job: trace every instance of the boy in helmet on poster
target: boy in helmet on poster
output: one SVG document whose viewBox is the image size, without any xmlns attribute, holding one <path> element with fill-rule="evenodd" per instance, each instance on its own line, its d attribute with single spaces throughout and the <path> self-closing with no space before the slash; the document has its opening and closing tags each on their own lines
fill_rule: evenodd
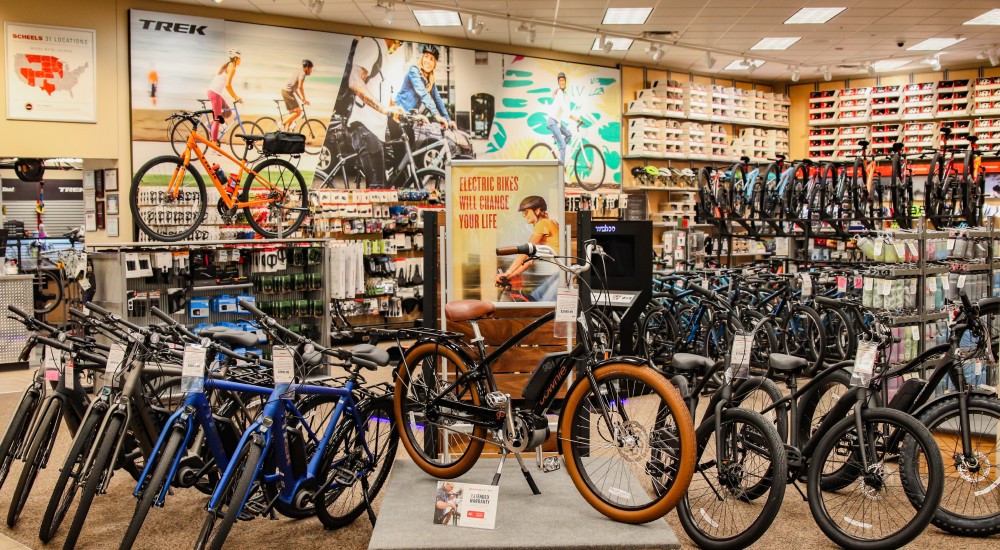
<svg viewBox="0 0 1000 550">
<path fill-rule="evenodd" d="M 532 244 L 550 246 L 557 256 L 560 252 L 559 237 L 559 224 L 548 216 L 547 204 L 544 198 L 536 195 L 525 197 L 519 204 L 518 211 L 523 217 L 526 223 L 532 226 L 532 232 L 528 242 Z M 536 302 L 555 301 L 560 274 L 558 272 L 549 276 L 530 293 L 530 299 Z M 503 279 L 509 280 L 530 268 L 534 261 L 522 254 L 515 257 L 513 263 L 503 272 L 496 275 L 496 281 L 499 285 Z"/>
</svg>

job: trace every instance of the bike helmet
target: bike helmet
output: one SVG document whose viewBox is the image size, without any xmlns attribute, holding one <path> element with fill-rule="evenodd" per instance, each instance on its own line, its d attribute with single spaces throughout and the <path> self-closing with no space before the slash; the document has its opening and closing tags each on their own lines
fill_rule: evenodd
<svg viewBox="0 0 1000 550">
<path fill-rule="evenodd" d="M 303 68 L 311 68 L 313 67 L 313 63 L 311 60 L 307 59 L 302 59 L 302 64 Z"/>
<path fill-rule="evenodd" d="M 237 58 L 241 57 L 241 53 L 239 49 L 235 48 L 230 48 L 227 52 L 228 57 L 231 59 Z"/>
<path fill-rule="evenodd" d="M 428 53 L 434 56 L 436 60 L 440 58 L 440 52 L 439 48 L 435 45 L 431 44 L 424 44 L 422 51 L 422 53 Z"/>
<path fill-rule="evenodd" d="M 656 177 L 660 174 L 660 170 L 655 166 L 646 166 L 645 169 L 645 173 L 650 176 L 652 177 Z"/>
<path fill-rule="evenodd" d="M 559 72 L 557 75 L 557 80 L 561 79 L 565 79 L 567 78 L 565 73 L 563 72 Z"/>
<path fill-rule="evenodd" d="M 646 173 L 646 167 L 635 167 L 631 169 L 631 173 L 633 177 L 638 177 Z"/>
<path fill-rule="evenodd" d="M 533 195 L 525 198 L 521 201 L 517 212 L 522 212 L 529 209 L 540 209 L 547 212 L 547 204 L 543 197 Z"/>
</svg>

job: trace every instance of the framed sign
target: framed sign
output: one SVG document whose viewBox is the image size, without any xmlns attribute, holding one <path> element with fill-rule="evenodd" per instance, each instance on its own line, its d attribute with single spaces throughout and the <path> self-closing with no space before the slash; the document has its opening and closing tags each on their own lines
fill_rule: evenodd
<svg viewBox="0 0 1000 550">
<path fill-rule="evenodd" d="M 495 249 L 528 243 L 551 246 L 558 255 L 567 249 L 565 234 L 564 168 L 557 160 L 468 160 L 452 162 L 446 181 L 448 300 L 477 299 L 496 303 L 498 307 L 554 307 L 558 288 L 562 280 L 562 272 L 549 261 L 530 261 L 526 255 L 496 256 Z"/>
<path fill-rule="evenodd" d="M 7 119 L 22 120 L 96 123 L 96 34 L 94 30 L 4 22 L 7 107 Z"/>
<path fill-rule="evenodd" d="M 119 214 L 119 194 L 107 194 L 106 197 L 106 204 L 107 202 L 106 213 L 109 215 L 115 215 Z"/>
</svg>

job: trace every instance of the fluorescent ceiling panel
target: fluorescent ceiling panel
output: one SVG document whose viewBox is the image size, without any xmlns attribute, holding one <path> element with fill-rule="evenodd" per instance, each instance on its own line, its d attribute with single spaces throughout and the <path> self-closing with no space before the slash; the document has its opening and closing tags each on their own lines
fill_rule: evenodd
<svg viewBox="0 0 1000 550">
<path fill-rule="evenodd" d="M 966 22 L 962 25 L 1000 25 L 1000 9 L 994 9 Z"/>
<path fill-rule="evenodd" d="M 629 50 L 633 42 L 633 39 L 609 37 L 605 39 L 613 44 L 612 51 L 625 51 Z M 592 48 L 593 51 L 601 51 L 600 38 L 595 38 Z"/>
<path fill-rule="evenodd" d="M 750 68 L 743 64 L 743 59 L 738 59 L 733 61 L 722 70 L 746 70 Z M 759 68 L 761 66 L 766 62 L 763 60 L 749 60 L 752 64 Z"/>
<path fill-rule="evenodd" d="M 931 38 L 923 41 L 908 48 L 907 50 L 930 51 L 936 51 L 941 50 L 965 40 L 965 38 Z"/>
<path fill-rule="evenodd" d="M 413 14 L 420 26 L 425 27 L 452 26 L 462 26 L 461 18 L 457 12 L 446 10 L 413 10 Z"/>
<path fill-rule="evenodd" d="M 820 24 L 825 23 L 835 17 L 842 12 L 847 9 L 846 7 L 810 8 L 801 9 L 788 19 L 784 21 L 784 24 Z"/>
<path fill-rule="evenodd" d="M 876 71 L 891 71 L 899 68 L 912 62 L 912 60 L 882 60 L 882 61 L 873 62 L 873 66 Z"/>
<path fill-rule="evenodd" d="M 652 11 L 653 7 L 641 7 L 639 8 L 608 8 L 604 16 L 602 24 L 607 25 L 637 25 L 645 23 Z"/>
<path fill-rule="evenodd" d="M 758 43 L 751 47 L 751 50 L 785 50 L 800 40 L 801 40 L 801 37 L 766 37 L 761 39 Z"/>
</svg>

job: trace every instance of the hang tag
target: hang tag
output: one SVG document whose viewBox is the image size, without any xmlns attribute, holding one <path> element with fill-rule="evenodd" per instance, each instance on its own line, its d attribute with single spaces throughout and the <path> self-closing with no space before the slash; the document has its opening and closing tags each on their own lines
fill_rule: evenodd
<svg viewBox="0 0 1000 550">
<path fill-rule="evenodd" d="M 294 356 L 291 349 L 286 346 L 274 346 L 272 351 L 273 373 L 275 384 L 289 384 L 293 382 L 294 378 Z"/>
<path fill-rule="evenodd" d="M 932 276 L 928 276 L 926 280 L 926 287 L 929 292 L 935 292 L 937 289 L 937 277 Z"/>
<path fill-rule="evenodd" d="M 802 297 L 808 297 L 812 295 L 812 282 L 811 277 L 806 273 L 802 273 Z"/>
<path fill-rule="evenodd" d="M 124 367 L 123 363 L 125 358 L 125 349 L 120 343 L 113 343 L 110 347 L 107 357 L 106 372 L 117 374 L 118 370 Z"/>
<path fill-rule="evenodd" d="M 877 346 L 872 342 L 860 342 L 858 346 L 854 366 L 853 374 L 851 380 L 851 385 L 855 387 L 867 387 L 872 378 L 877 351 Z"/>
<path fill-rule="evenodd" d="M 875 280 L 870 277 L 865 277 L 863 280 L 863 286 L 864 290 L 869 291 L 871 291 L 874 287 L 874 281 Z"/>
<path fill-rule="evenodd" d="M 950 252 L 951 251 L 955 248 L 955 239 L 951 238 L 953 239 L 948 239 L 947 244 L 947 248 Z"/>
<path fill-rule="evenodd" d="M 846 293 L 847 289 L 847 277 L 842 276 L 838 276 L 836 280 L 837 280 L 837 289 L 838 293 Z"/>
<path fill-rule="evenodd" d="M 182 375 L 182 392 L 204 393 L 204 380 L 205 366 L 208 349 L 196 344 L 191 344 L 184 347 Z"/>
<path fill-rule="evenodd" d="M 876 259 L 877 259 L 882 255 L 883 243 L 882 239 L 876 239 L 874 243 L 873 253 Z"/>
<path fill-rule="evenodd" d="M 978 360 L 974 362 L 974 376 L 979 377 L 981 376 L 983 371 L 982 366 L 982 362 Z"/>
<path fill-rule="evenodd" d="M 750 355 L 752 351 L 753 338 L 751 334 L 739 330 L 734 336 L 733 342 L 730 355 L 730 365 L 726 372 L 726 382 L 730 382 L 734 379 L 747 379 L 749 376 Z"/>
<path fill-rule="evenodd" d="M 577 284 L 564 287 L 560 287 L 557 293 L 556 308 L 554 326 L 554 337 L 561 338 L 573 338 L 575 334 L 579 300 L 578 295 L 579 290 Z"/>
<path fill-rule="evenodd" d="M 59 380 L 60 372 L 60 365 L 62 362 L 63 351 L 50 347 L 45 347 L 45 357 L 43 366 L 46 380 L 56 382 Z"/>
<path fill-rule="evenodd" d="M 854 280 L 854 288 L 857 289 L 862 289 L 864 285 L 864 278 L 857 275 L 855 275 Z"/>
<path fill-rule="evenodd" d="M 75 390 L 75 379 L 74 364 L 72 360 L 66 360 L 64 367 L 64 383 L 67 389 L 71 390 Z"/>
<path fill-rule="evenodd" d="M 909 241 L 906 243 L 910 253 L 912 257 L 917 257 L 919 256 L 918 251 L 916 244 L 912 241 Z"/>
<path fill-rule="evenodd" d="M 960 274 L 958 278 L 957 284 L 957 288 L 962 290 L 965 286 L 965 284 L 967 276 L 966 274 Z"/>
<path fill-rule="evenodd" d="M 941 288 L 946 291 L 950 289 L 950 282 L 949 277 L 946 276 L 938 277 L 941 284 Z"/>
</svg>

